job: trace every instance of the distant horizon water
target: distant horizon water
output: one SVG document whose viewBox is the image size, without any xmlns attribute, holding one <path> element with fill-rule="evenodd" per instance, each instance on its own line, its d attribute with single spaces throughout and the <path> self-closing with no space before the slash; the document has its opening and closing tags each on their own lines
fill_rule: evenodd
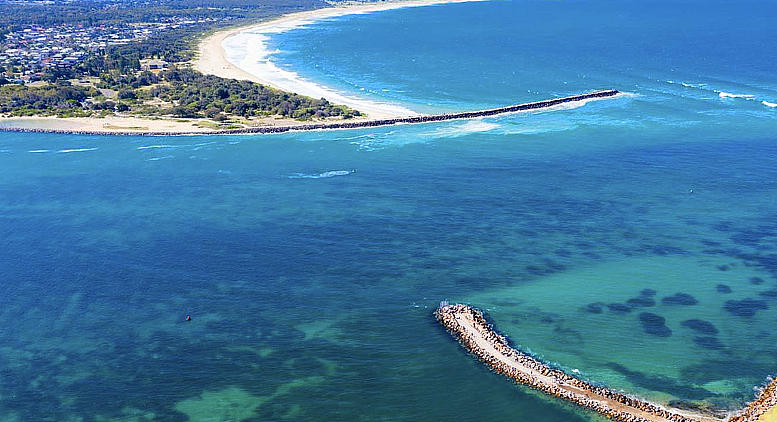
<svg viewBox="0 0 777 422">
<path fill-rule="evenodd" d="M 557 422 L 602 420 L 599 416 L 510 383 L 467 355 L 434 320 L 432 312 L 442 299 L 482 308 L 511 342 L 541 359 L 596 383 L 660 402 L 733 411 L 754 397 L 754 389 L 777 371 L 777 140 L 776 41 L 771 35 L 777 5 L 767 0 L 737 2 L 690 0 L 561 1 L 526 0 L 450 4 L 339 17 L 272 35 L 266 41 L 274 66 L 339 92 L 427 113 L 481 109 L 612 87 L 635 95 L 569 109 L 417 125 L 257 136 L 188 136 L 162 137 L 5 133 L 0 144 L 0 421 L 319 421 L 432 420 Z"/>
</svg>

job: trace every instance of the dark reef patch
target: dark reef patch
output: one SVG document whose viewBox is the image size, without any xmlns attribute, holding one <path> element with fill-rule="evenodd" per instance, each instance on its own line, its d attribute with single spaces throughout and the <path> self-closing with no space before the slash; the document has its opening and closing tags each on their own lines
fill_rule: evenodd
<svg viewBox="0 0 777 422">
<path fill-rule="evenodd" d="M 627 300 L 626 304 L 634 308 L 645 307 L 650 307 L 655 306 L 656 302 L 655 300 L 649 297 L 644 296 L 640 296 Z"/>
<path fill-rule="evenodd" d="M 662 303 L 668 305 L 681 305 L 685 306 L 696 305 L 699 301 L 691 295 L 686 293 L 676 293 L 676 294 L 662 298 Z"/>
<path fill-rule="evenodd" d="M 726 254 L 726 251 L 723 249 L 706 249 L 702 250 L 702 253 L 709 255 L 719 255 Z"/>
<path fill-rule="evenodd" d="M 566 341 L 573 341 L 578 344 L 583 344 L 585 343 L 583 334 L 576 330 L 569 328 L 567 328 L 556 326 L 553 331 L 565 337 Z"/>
<path fill-rule="evenodd" d="M 559 249 L 555 251 L 555 253 L 556 255 L 562 257 L 569 257 L 573 256 L 573 253 L 570 251 L 566 249 Z"/>
<path fill-rule="evenodd" d="M 625 314 L 631 312 L 632 308 L 624 304 L 618 303 L 611 303 L 606 305 L 611 312 L 618 314 Z"/>
<path fill-rule="evenodd" d="M 695 344 L 701 347 L 712 350 L 719 350 L 723 348 L 723 344 L 715 337 L 711 336 L 704 336 L 702 337 L 695 337 L 693 340 Z"/>
<path fill-rule="evenodd" d="M 534 265 L 530 265 L 525 267 L 526 271 L 532 275 L 543 276 L 552 274 L 556 272 L 549 268 L 545 268 Z"/>
<path fill-rule="evenodd" d="M 639 318 L 644 332 L 655 336 L 664 337 L 668 337 L 672 335 L 672 330 L 665 325 L 665 318 L 656 314 L 647 312 L 639 313 Z"/>
<path fill-rule="evenodd" d="M 707 246 L 721 246 L 721 243 L 719 242 L 707 239 L 702 239 L 700 242 L 703 244 Z"/>
<path fill-rule="evenodd" d="M 677 397 L 682 397 L 689 400 L 700 400 L 717 395 L 705 389 L 694 387 L 687 387 L 678 383 L 671 378 L 659 376 L 652 376 L 642 372 L 630 370 L 622 365 L 614 362 L 610 362 L 606 366 L 624 375 L 627 379 L 631 383 L 653 391 L 662 391 Z"/>
<path fill-rule="evenodd" d="M 777 299 L 777 288 L 766 291 L 758 293 L 761 296 L 768 299 Z"/>
<path fill-rule="evenodd" d="M 746 230 L 741 230 L 737 233 L 731 236 L 731 239 L 734 243 L 746 246 L 756 246 L 766 237 L 771 233 L 765 232 L 763 230 L 753 229 L 755 230 L 748 229 L 744 229 Z"/>
<path fill-rule="evenodd" d="M 597 314 L 601 314 L 603 311 L 603 307 L 602 309 L 603 304 L 599 303 L 592 303 L 587 305 L 585 309 L 586 309 L 587 312 Z"/>
<path fill-rule="evenodd" d="M 769 308 L 766 301 L 749 298 L 740 301 L 732 300 L 727 301 L 724 305 L 724 309 L 732 315 L 743 317 L 750 317 L 754 316 L 757 310 L 765 310 Z"/>
<path fill-rule="evenodd" d="M 750 277 L 749 280 L 751 284 L 759 285 L 764 283 L 764 280 L 760 277 Z"/>
<path fill-rule="evenodd" d="M 723 232 L 731 232 L 735 230 L 733 226 L 733 223 L 729 221 L 723 221 L 725 222 L 720 222 L 713 225 L 711 227 L 715 230 Z"/>
<path fill-rule="evenodd" d="M 723 284 L 719 284 L 716 286 L 716 290 L 717 292 L 726 294 L 731 293 L 732 289 L 728 286 Z"/>
<path fill-rule="evenodd" d="M 683 367 L 680 371 L 681 378 L 687 380 L 687 382 L 698 385 L 721 379 L 721 377 L 747 377 L 757 379 L 763 379 L 764 374 L 770 373 L 774 371 L 773 363 L 765 362 L 757 362 L 747 357 L 727 356 L 719 359 L 706 359 L 700 363 Z M 752 392 L 745 390 L 732 393 L 731 396 L 752 399 Z"/>
<path fill-rule="evenodd" d="M 497 299 L 491 301 L 491 304 L 497 306 L 513 307 L 522 305 L 526 301 L 515 299 Z"/>
<path fill-rule="evenodd" d="M 682 322 L 681 326 L 685 327 L 705 335 L 715 335 L 719 332 L 717 328 L 710 322 L 698 319 L 691 319 Z"/>
<path fill-rule="evenodd" d="M 657 291 L 652 289 L 646 288 L 640 292 L 641 297 L 642 296 L 651 297 L 656 295 L 657 293 Z"/>
<path fill-rule="evenodd" d="M 638 250 L 642 252 L 646 252 L 651 254 L 663 256 L 670 255 L 680 255 L 687 254 L 687 251 L 681 248 L 667 245 L 655 245 L 647 244 L 641 246 Z"/>
</svg>

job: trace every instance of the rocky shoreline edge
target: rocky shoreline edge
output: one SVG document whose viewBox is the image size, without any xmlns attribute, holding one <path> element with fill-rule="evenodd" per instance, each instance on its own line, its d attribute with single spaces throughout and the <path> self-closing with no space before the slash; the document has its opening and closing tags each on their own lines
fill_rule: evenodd
<svg viewBox="0 0 777 422">
<path fill-rule="evenodd" d="M 725 420 L 704 415 L 694 414 L 676 409 L 669 410 L 664 407 L 599 386 L 588 383 L 549 366 L 510 346 L 506 338 L 495 331 L 481 311 L 466 305 L 443 302 L 434 314 L 436 318 L 459 342 L 462 346 L 493 370 L 512 379 L 516 382 L 566 400 L 599 413 L 610 419 L 625 422 L 708 422 Z M 758 397 L 741 411 L 729 418 L 726 422 L 755 422 L 765 413 L 777 404 L 777 379 L 770 382 L 760 393 Z"/>
<path fill-rule="evenodd" d="M 294 131 L 349 129 L 367 128 L 403 124 L 414 124 L 486 117 L 522 111 L 545 109 L 571 102 L 614 97 L 621 93 L 617 90 L 612 89 L 589 92 L 582 94 L 496 108 L 475 111 L 414 116 L 382 119 L 353 121 L 329 122 L 295 125 L 271 126 L 218 130 L 207 132 L 201 132 L 141 131 L 133 131 L 129 130 L 117 131 L 63 130 L 65 129 L 46 128 L 0 127 L 0 131 L 13 132 L 54 133 L 89 135 L 111 135 L 158 136 L 207 135 L 230 135 L 283 133 Z"/>
</svg>

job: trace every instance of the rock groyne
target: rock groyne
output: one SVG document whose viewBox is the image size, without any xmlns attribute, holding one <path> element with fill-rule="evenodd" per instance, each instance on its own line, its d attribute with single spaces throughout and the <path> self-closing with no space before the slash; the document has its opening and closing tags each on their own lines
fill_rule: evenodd
<svg viewBox="0 0 777 422">
<path fill-rule="evenodd" d="M 474 308 L 462 304 L 450 305 L 444 302 L 435 312 L 435 317 L 467 350 L 490 367 L 494 371 L 510 378 L 519 383 L 569 401 L 599 413 L 611 419 L 626 422 L 720 422 L 725 420 L 709 416 L 666 407 L 659 405 L 580 380 L 561 371 L 553 368 L 510 346 L 506 338 L 495 331 L 486 320 L 482 312 Z M 736 415 L 731 417 L 727 422 L 756 422 L 761 415 L 777 404 L 777 379 L 765 387 L 757 399 Z"/>
<path fill-rule="evenodd" d="M 135 135 L 158 136 L 195 135 L 259 134 L 283 133 L 293 131 L 299 131 L 366 128 L 403 124 L 414 124 L 452 120 L 486 117 L 522 111 L 545 109 L 566 103 L 612 97 L 621 93 L 616 90 L 601 90 L 577 95 L 490 109 L 476 111 L 402 117 L 384 119 L 326 122 L 296 125 L 251 127 L 236 129 L 215 130 L 210 132 L 181 132 L 159 131 L 98 131 L 26 128 L 20 127 L 0 127 L 2 131 L 60 133 L 94 135 Z"/>
<path fill-rule="evenodd" d="M 777 378 L 774 378 L 763 388 L 757 398 L 736 415 L 730 418 L 727 422 L 755 422 L 759 420 L 761 416 L 773 408 L 777 407 Z"/>
</svg>

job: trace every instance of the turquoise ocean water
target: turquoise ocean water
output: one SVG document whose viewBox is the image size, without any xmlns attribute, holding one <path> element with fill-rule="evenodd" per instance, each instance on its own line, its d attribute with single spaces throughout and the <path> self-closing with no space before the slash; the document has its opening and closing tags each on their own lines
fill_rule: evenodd
<svg viewBox="0 0 777 422">
<path fill-rule="evenodd" d="M 441 299 L 480 306 L 513 342 L 545 360 L 588 379 L 663 402 L 678 400 L 726 409 L 741 406 L 777 367 L 777 107 L 777 44 L 772 27 L 777 5 L 771 1 L 553 1 L 527 0 L 441 5 L 338 18 L 277 35 L 271 40 L 279 65 L 330 87 L 426 112 L 470 109 L 510 104 L 612 87 L 635 95 L 572 109 L 415 126 L 263 136 L 150 138 L 4 133 L 0 143 L 0 421 L 415 421 L 419 420 L 580 421 L 598 417 L 510 383 L 464 353 L 430 315 Z"/>
</svg>

